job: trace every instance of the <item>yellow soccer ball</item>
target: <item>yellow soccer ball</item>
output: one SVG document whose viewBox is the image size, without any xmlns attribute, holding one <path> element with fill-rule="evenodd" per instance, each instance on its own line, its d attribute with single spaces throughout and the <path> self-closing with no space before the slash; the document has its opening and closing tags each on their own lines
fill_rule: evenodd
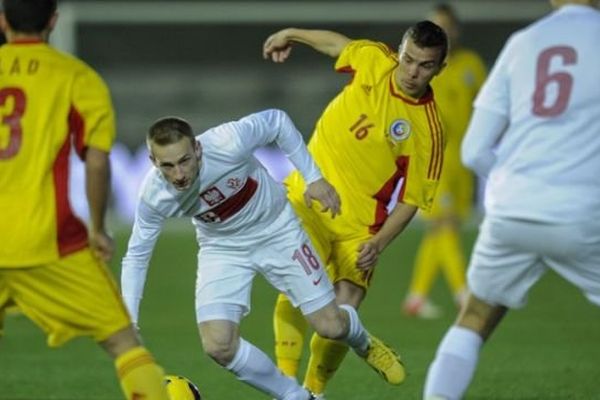
<svg viewBox="0 0 600 400">
<path fill-rule="evenodd" d="M 170 400 L 201 400 L 201 395 L 197 386 L 188 379 L 182 376 L 172 375 L 165 376 L 165 381 L 166 387 Z"/>
</svg>

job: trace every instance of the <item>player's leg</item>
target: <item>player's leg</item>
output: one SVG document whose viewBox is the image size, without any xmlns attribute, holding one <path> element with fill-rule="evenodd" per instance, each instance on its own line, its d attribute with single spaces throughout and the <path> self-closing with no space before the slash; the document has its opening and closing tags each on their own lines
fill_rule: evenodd
<svg viewBox="0 0 600 400">
<path fill-rule="evenodd" d="M 357 254 L 356 250 L 360 244 L 369 239 L 369 235 L 350 239 L 335 244 L 332 251 L 332 260 L 330 276 L 335 276 L 336 304 L 345 304 L 357 310 L 365 296 L 372 274 L 372 270 L 366 273 L 359 270 L 355 267 Z M 339 368 L 347 351 L 345 341 L 333 341 L 314 335 L 311 344 L 311 354 L 304 382 L 305 386 L 317 393 L 321 393 L 334 374 Z M 372 367 L 380 370 L 384 379 L 393 384 L 401 383 L 404 379 L 405 371 L 397 356 L 377 338 L 369 338 L 376 349 L 377 354 L 382 354 L 382 361 L 388 359 L 389 371 L 381 371 L 382 365 Z M 371 364 L 373 360 L 367 358 L 367 362 Z"/>
<path fill-rule="evenodd" d="M 240 337 L 239 326 L 241 319 L 250 312 L 250 297 L 252 285 L 257 269 L 253 259 L 253 252 L 257 252 L 256 257 L 265 263 L 269 262 L 266 256 L 262 257 L 266 244 L 254 241 L 243 242 L 238 238 L 224 238 L 217 244 L 201 246 L 198 261 L 198 275 L 196 283 L 196 317 L 204 350 L 210 357 L 237 377 L 237 379 L 277 399 L 294 400 L 306 400 L 309 396 L 308 392 L 297 383 L 295 379 L 285 376 L 264 352 Z M 260 241 L 262 233 L 257 233 L 256 240 Z"/>
<path fill-rule="evenodd" d="M 342 343 L 351 348 L 387 381 L 392 384 L 399 384 L 403 382 L 405 377 L 404 367 L 394 351 L 367 331 L 360 320 L 355 307 L 349 304 L 342 304 L 338 305 L 334 302 L 330 302 L 326 306 L 305 315 L 319 336 L 334 344 Z M 318 360 L 315 355 L 312 360 Z M 325 381 L 317 384 L 327 383 Z M 304 306 L 303 310 L 308 311 Z M 328 365 L 323 363 L 322 366 Z"/>
<path fill-rule="evenodd" d="M 347 343 L 343 340 L 343 336 L 332 336 L 332 333 L 327 331 L 340 326 L 340 324 L 349 327 L 344 330 L 350 334 L 350 322 L 349 314 L 340 313 L 339 310 L 327 306 L 306 318 L 312 319 L 311 324 L 316 329 L 311 339 L 310 346 L 310 356 L 304 380 L 303 385 L 313 392 L 319 394 L 324 393 L 326 385 L 333 377 L 339 368 L 347 353 L 349 348 Z M 339 282 L 335 285 L 336 291 L 342 291 L 341 295 L 346 304 L 350 305 L 356 309 L 364 296 L 364 290 L 354 292 L 354 297 L 350 296 L 345 283 Z M 356 327 L 354 330 L 359 338 L 365 336 Z M 363 347 L 366 343 L 359 343 L 358 346 Z"/>
<path fill-rule="evenodd" d="M 307 321 L 298 308 L 294 307 L 288 298 L 281 293 L 277 298 L 273 317 L 273 321 L 275 342 L 275 353 L 278 366 L 286 376 L 296 377 L 303 350 L 304 340 L 308 325 Z"/>
<path fill-rule="evenodd" d="M 214 361 L 232 373 L 241 381 L 277 399 L 294 400 L 309 400 L 309 393 L 297 383 L 295 379 L 285 376 L 265 353 L 239 336 L 239 321 L 244 313 L 244 307 L 234 304 L 217 304 L 213 303 L 198 307 L 199 325 L 199 330 L 204 350 Z"/>
<path fill-rule="evenodd" d="M 286 375 L 296 377 L 303 350 L 308 324 L 302 313 L 298 308 L 293 306 L 289 299 L 281 293 L 277 298 L 273 318 L 275 345 L 275 353 L 278 366 Z M 321 224 L 319 219 L 315 217 L 311 210 L 307 208 L 301 195 L 296 199 L 290 194 L 294 198 L 289 201 L 302 222 L 303 228 L 308 235 L 321 260 L 328 260 L 331 250 L 327 236 L 327 228 Z"/>
<path fill-rule="evenodd" d="M 506 220 L 486 220 L 481 226 L 479 236 L 475 245 L 468 275 L 469 287 L 472 293 L 463 307 L 455 325 L 449 329 L 440 344 L 428 371 L 424 393 L 426 399 L 461 399 L 470 383 L 478 361 L 480 349 L 502 318 L 508 307 L 515 308 L 521 307 L 525 304 L 528 291 L 535 282 L 542 276 L 546 269 L 544 265 L 538 262 L 539 254 L 534 246 L 528 246 L 527 242 L 531 237 L 544 238 L 543 231 L 532 232 L 525 229 L 527 224 Z"/>
<path fill-rule="evenodd" d="M 417 252 L 411 280 L 406 298 L 403 305 L 403 311 L 406 315 L 426 318 L 435 318 L 439 316 L 440 310 L 429 301 L 428 297 L 435 279 L 439 272 L 441 252 L 438 245 L 440 233 L 439 229 L 429 226 L 425 231 Z"/>
<path fill-rule="evenodd" d="M 454 297 L 456 304 L 460 307 L 461 303 L 464 299 L 466 291 L 466 278 L 465 267 L 466 263 L 462 247 L 461 238 L 461 233 L 459 227 L 458 220 L 450 221 L 440 226 L 438 243 L 439 247 L 437 250 L 441 258 L 440 265 L 450 289 Z"/>
<path fill-rule="evenodd" d="M 167 395 L 163 380 L 163 372 L 146 349 L 142 347 L 130 321 L 111 273 L 104 263 L 96 259 L 88 249 L 83 249 L 49 265 L 20 270 L 16 269 L 11 272 L 11 290 L 14 295 L 14 300 L 24 314 L 47 332 L 49 346 L 56 347 L 76 336 L 92 336 L 114 359 L 122 389 L 127 399 L 143 398 L 155 400 L 167 400 Z"/>
<path fill-rule="evenodd" d="M 425 400 L 434 399 L 457 400 L 462 398 L 472 379 L 478 360 L 481 347 L 483 343 L 495 328 L 507 311 L 505 307 L 491 305 L 472 295 L 469 295 L 465 304 L 461 311 L 456 323 L 446 333 L 437 349 L 436 356 L 429 368 L 424 389 L 424 396 Z"/>
<path fill-rule="evenodd" d="M 165 389 L 164 380 L 164 372 L 161 367 L 157 365 L 153 357 L 148 350 L 143 347 L 135 329 L 131 325 L 113 334 L 108 338 L 100 343 L 103 348 L 113 357 L 122 389 L 126 395 L 126 398 L 134 400 L 139 398 L 150 399 L 168 399 Z"/>
</svg>

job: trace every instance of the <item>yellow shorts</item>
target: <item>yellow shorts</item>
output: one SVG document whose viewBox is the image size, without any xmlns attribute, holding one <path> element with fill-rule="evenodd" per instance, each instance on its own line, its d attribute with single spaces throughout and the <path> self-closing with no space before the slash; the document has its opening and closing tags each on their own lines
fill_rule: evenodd
<svg viewBox="0 0 600 400">
<path fill-rule="evenodd" d="M 16 305 L 18 309 L 47 333 L 49 346 L 56 347 L 77 336 L 91 336 L 97 341 L 103 341 L 116 332 L 130 325 L 130 317 L 123 303 L 112 274 L 104 263 L 93 256 L 89 249 L 85 249 L 48 264 L 27 268 L 0 268 L 0 316 L 4 315 L 4 310 L 12 305 Z"/>
<path fill-rule="evenodd" d="M 369 240 L 373 236 L 368 232 L 368 227 L 358 228 L 350 227 L 339 217 L 332 219 L 330 213 L 319 213 L 319 204 L 314 204 L 312 208 L 308 208 L 305 204 L 302 196 L 294 196 L 290 195 L 289 199 L 304 228 L 325 264 L 329 278 L 334 284 L 339 281 L 346 280 L 366 289 L 368 289 L 372 275 L 372 271 L 364 272 L 356 267 L 358 249 L 361 243 Z"/>
</svg>

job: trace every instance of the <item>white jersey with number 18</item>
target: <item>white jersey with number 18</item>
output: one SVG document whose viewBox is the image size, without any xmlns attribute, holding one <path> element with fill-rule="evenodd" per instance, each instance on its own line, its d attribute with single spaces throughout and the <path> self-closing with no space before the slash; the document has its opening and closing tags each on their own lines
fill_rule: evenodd
<svg viewBox="0 0 600 400">
<path fill-rule="evenodd" d="M 575 222 L 600 216 L 600 12 L 590 7 L 567 5 L 513 35 L 503 49 L 488 79 L 475 102 L 475 107 L 503 115 L 509 119 L 509 126 L 498 142 L 496 149 L 496 161 L 490 173 L 486 189 L 486 213 L 491 216 L 528 219 L 556 223 Z"/>
</svg>

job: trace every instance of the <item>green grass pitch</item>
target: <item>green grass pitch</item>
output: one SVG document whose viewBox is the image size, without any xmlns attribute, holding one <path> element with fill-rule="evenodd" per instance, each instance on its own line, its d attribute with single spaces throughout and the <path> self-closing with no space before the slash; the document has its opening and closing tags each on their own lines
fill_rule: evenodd
<svg viewBox="0 0 600 400">
<path fill-rule="evenodd" d="M 600 310 L 588 303 L 578 291 L 549 272 L 531 293 L 528 308 L 509 313 L 489 344 L 485 346 L 474 381 L 466 399 L 583 399 L 600 399 Z M 427 367 L 444 332 L 454 319 L 455 309 L 444 283 L 438 280 L 433 293 L 433 300 L 444 307 L 445 315 L 441 320 L 425 321 L 405 318 L 399 310 L 407 287 L 416 247 L 422 232 L 418 224 L 406 232 L 383 254 L 371 291 L 360 311 L 365 325 L 374 333 L 399 350 L 409 370 L 409 377 L 403 386 L 389 387 L 355 355 L 349 354 L 340 370 L 328 388 L 328 400 L 358 399 L 367 400 L 419 399 Z M 263 399 L 267 397 L 237 381 L 203 354 L 195 325 L 193 298 L 196 262 L 196 245 L 192 229 L 170 229 L 163 233 L 155 250 L 141 312 L 141 328 L 146 344 L 168 373 L 185 375 L 198 385 L 206 400 Z M 31 399 L 85 400 L 122 399 L 111 360 L 88 338 L 77 339 L 58 349 L 47 349 L 42 332 L 22 316 L 14 315 L 5 319 L 5 335 L 0 342 L 0 399 L 20 400 Z M 254 285 L 252 313 L 242 323 L 242 335 L 272 356 L 273 333 L 271 321 L 275 292 L 259 277 Z M 117 235 L 118 250 L 112 265 L 116 275 L 129 231 L 124 230 Z M 465 250 L 471 247 L 476 232 L 465 232 Z"/>
</svg>

